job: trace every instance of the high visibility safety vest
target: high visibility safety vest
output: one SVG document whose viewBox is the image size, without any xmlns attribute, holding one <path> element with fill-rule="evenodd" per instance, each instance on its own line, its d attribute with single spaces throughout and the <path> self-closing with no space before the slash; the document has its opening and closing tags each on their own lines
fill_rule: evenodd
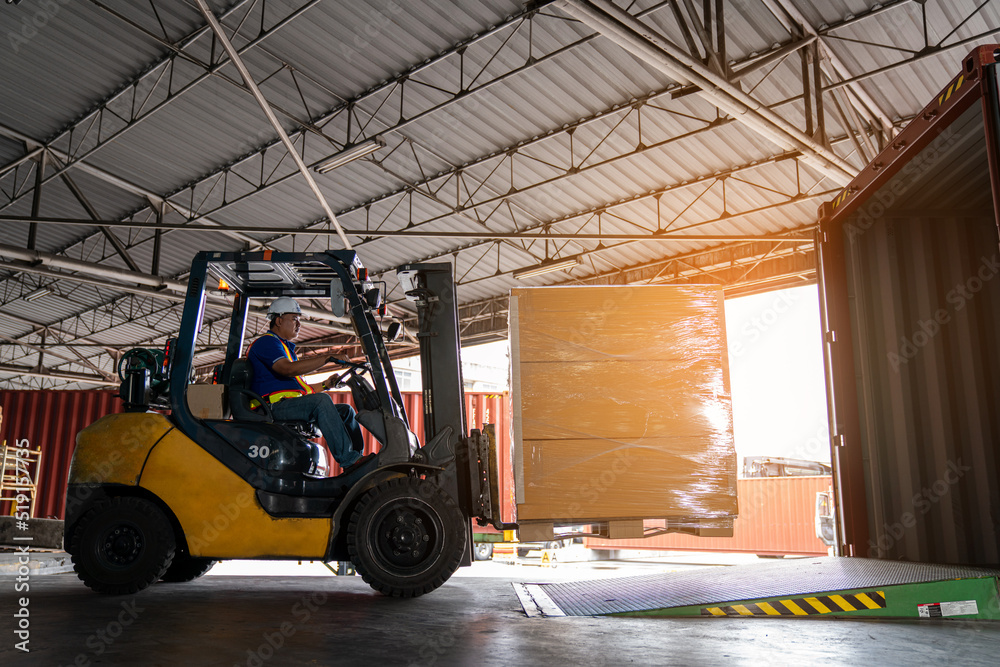
<svg viewBox="0 0 1000 667">
<path fill-rule="evenodd" d="M 284 399 L 294 397 L 315 393 L 312 388 L 299 376 L 294 376 L 294 381 L 297 382 L 300 388 L 296 389 L 283 389 L 268 393 L 261 396 L 270 404 L 274 404 Z M 285 353 L 285 357 L 290 361 L 297 361 L 297 356 L 293 354 L 283 339 L 272 332 L 268 330 L 264 335 L 271 336 L 278 341 Z M 257 400 L 251 400 L 250 409 L 255 409 L 261 405 Z"/>
</svg>

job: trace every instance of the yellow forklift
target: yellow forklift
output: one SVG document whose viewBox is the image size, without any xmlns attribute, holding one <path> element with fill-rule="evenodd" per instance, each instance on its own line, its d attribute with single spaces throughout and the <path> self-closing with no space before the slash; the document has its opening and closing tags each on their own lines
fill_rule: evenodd
<svg viewBox="0 0 1000 667">
<path fill-rule="evenodd" d="M 490 432 L 466 431 L 454 283 L 450 264 L 415 264 L 396 270 L 406 298 L 416 303 L 423 382 L 423 434 L 412 432 L 385 343 L 400 330 L 392 321 L 383 333 L 385 284 L 373 282 L 355 252 L 200 252 L 193 260 L 179 333 L 163 350 L 131 349 L 119 363 L 125 412 L 100 419 L 79 433 L 68 482 L 65 543 L 79 577 L 94 591 L 110 594 L 131 594 L 158 582 L 184 582 L 202 575 L 217 561 L 225 559 L 269 559 L 349 561 L 371 586 L 386 595 L 413 598 L 443 584 L 459 566 L 472 564 L 472 520 L 509 529 L 499 521 L 495 439 Z M 324 476 L 325 454 L 310 423 L 278 421 L 251 388 L 251 366 L 242 358 L 250 300 L 282 297 L 329 301 L 333 314 L 350 319 L 364 353 L 364 361 L 347 363 L 337 382 L 350 388 L 361 422 L 380 443 L 379 451 L 334 477 Z M 224 362 L 217 368 L 217 387 L 191 385 L 193 359 L 208 300 L 220 280 L 227 284 L 233 306 Z"/>
</svg>

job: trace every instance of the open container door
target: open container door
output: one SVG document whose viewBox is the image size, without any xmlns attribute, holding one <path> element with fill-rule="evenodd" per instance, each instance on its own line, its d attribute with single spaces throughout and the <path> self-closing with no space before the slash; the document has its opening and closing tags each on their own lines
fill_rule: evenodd
<svg viewBox="0 0 1000 667">
<path fill-rule="evenodd" d="M 976 48 L 962 63 L 962 70 L 835 200 L 820 208 L 819 257 L 835 478 L 839 512 L 839 552 L 845 555 L 943 563 L 994 565 L 1000 562 L 1000 307 L 1000 256 L 998 230 L 998 46 Z"/>
</svg>

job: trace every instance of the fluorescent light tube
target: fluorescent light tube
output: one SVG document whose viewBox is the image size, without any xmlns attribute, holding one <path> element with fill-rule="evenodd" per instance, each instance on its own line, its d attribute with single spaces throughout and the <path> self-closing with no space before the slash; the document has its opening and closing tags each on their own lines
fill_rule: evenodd
<svg viewBox="0 0 1000 667">
<path fill-rule="evenodd" d="M 317 173 L 325 174 L 339 167 L 371 154 L 378 150 L 386 145 L 385 141 L 380 135 L 358 144 L 353 145 L 317 164 L 314 169 Z"/>
<path fill-rule="evenodd" d="M 23 300 L 30 302 L 52 293 L 52 290 L 48 288 L 42 287 L 31 292 L 23 296 Z"/>
<path fill-rule="evenodd" d="M 514 271 L 513 276 L 516 279 L 524 279 L 556 271 L 569 269 L 578 266 L 579 262 L 577 258 L 570 258 L 572 259 L 556 260 L 542 263 L 538 265 L 521 269 Z"/>
</svg>

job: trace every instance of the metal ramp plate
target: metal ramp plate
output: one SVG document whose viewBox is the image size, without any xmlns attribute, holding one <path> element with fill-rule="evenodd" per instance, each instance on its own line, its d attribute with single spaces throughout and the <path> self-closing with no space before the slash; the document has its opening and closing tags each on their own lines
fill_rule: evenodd
<svg viewBox="0 0 1000 667">
<path fill-rule="evenodd" d="M 925 564 L 857 558 L 816 558 L 779 561 L 740 566 L 701 568 L 678 572 L 569 583 L 514 585 L 528 616 L 668 615 L 681 616 L 813 616 L 950 617 L 969 619 L 1000 619 L 999 570 L 973 567 Z"/>
</svg>

